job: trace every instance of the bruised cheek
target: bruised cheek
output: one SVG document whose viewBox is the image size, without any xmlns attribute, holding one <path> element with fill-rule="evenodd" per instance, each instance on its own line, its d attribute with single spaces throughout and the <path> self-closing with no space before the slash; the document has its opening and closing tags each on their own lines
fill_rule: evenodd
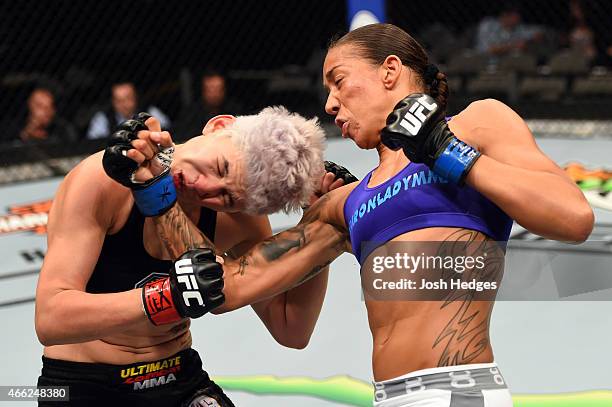
<svg viewBox="0 0 612 407">
<path fill-rule="evenodd" d="M 359 104 L 361 98 L 363 98 L 365 91 L 364 87 L 358 82 L 349 82 L 345 86 L 344 96 L 346 103 L 347 107 L 352 110 Z"/>
<path fill-rule="evenodd" d="M 370 96 L 364 86 L 358 84 L 354 86 L 348 87 L 347 86 L 345 106 L 349 113 L 349 118 L 353 123 L 353 131 L 357 130 L 359 133 L 368 127 L 369 105 L 371 102 Z M 354 134 L 355 137 L 358 134 Z"/>
<path fill-rule="evenodd" d="M 360 120 L 363 114 L 363 99 L 364 91 L 361 86 L 351 86 L 347 83 L 342 91 L 340 101 L 341 107 L 340 114 L 352 121 L 355 126 Z"/>
</svg>

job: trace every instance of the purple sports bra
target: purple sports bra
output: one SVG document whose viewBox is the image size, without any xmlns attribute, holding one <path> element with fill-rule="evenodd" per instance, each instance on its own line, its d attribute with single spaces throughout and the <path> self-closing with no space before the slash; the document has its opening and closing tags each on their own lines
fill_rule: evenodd
<svg viewBox="0 0 612 407">
<path fill-rule="evenodd" d="M 411 162 L 400 172 L 384 183 L 372 188 L 368 187 L 372 171 L 366 176 L 350 194 L 344 205 L 344 216 L 349 232 L 354 255 L 361 264 L 374 249 L 397 236 L 410 231 L 431 227 L 450 227 L 465 228 L 481 232 L 498 241 L 508 241 L 513 220 L 497 206 L 474 189 L 468 186 L 461 187 L 451 183 L 437 175 L 425 165 Z"/>
</svg>

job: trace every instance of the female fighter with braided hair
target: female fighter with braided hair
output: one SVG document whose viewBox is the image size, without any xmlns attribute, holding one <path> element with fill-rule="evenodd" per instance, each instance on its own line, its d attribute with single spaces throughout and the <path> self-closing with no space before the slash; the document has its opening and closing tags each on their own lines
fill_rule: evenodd
<svg viewBox="0 0 612 407">
<path fill-rule="evenodd" d="M 513 220 L 532 232 L 554 240 L 584 242 L 593 228 L 593 212 L 582 194 L 564 172 L 539 150 L 523 119 L 503 103 L 490 99 L 475 102 L 450 119 L 444 117 L 448 88 L 445 75 L 429 62 L 425 50 L 408 34 L 392 24 L 373 24 L 355 30 L 331 43 L 323 66 L 324 83 L 329 92 L 326 108 L 341 129 L 343 137 L 353 140 L 361 149 L 376 149 L 380 164 L 362 180 L 327 193 L 310 208 L 296 227 L 281 233 L 234 259 L 227 257 L 223 264 L 226 301 L 217 311 L 227 311 L 246 304 L 250 300 L 234 288 L 267 284 L 271 296 L 314 274 L 350 246 L 360 264 L 369 323 L 373 337 L 373 367 L 375 382 L 375 406 L 502 407 L 512 406 L 510 393 L 494 359 L 489 336 L 489 322 L 498 285 L 502 278 L 504 249 Z M 474 263 L 449 270 L 436 264 L 415 270 L 414 277 L 447 286 L 434 295 L 434 290 L 407 290 L 401 281 L 374 269 L 380 253 L 399 274 L 401 267 L 395 260 L 402 255 L 454 259 L 466 254 L 488 257 L 482 264 Z M 193 245 L 211 247 L 175 206 L 156 222 L 175 256 Z M 488 284 L 487 290 L 474 289 L 472 283 Z"/>
</svg>

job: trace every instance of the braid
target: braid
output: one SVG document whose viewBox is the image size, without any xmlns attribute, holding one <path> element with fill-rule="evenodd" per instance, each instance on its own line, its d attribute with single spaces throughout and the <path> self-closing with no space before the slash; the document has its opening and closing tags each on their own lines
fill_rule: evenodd
<svg viewBox="0 0 612 407">
<path fill-rule="evenodd" d="M 446 110 L 449 94 L 449 90 L 446 73 L 438 72 L 435 78 L 429 86 L 429 93 L 442 108 Z"/>
</svg>

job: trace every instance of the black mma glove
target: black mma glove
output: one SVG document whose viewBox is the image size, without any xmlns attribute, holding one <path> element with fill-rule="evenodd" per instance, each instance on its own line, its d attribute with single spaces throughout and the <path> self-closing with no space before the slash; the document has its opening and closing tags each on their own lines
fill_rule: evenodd
<svg viewBox="0 0 612 407">
<path fill-rule="evenodd" d="M 178 321 L 184 318 L 198 318 L 223 304 L 226 300 L 223 291 L 224 284 L 222 266 L 216 260 L 215 253 L 209 249 L 195 249 L 186 252 L 174 262 L 174 266 L 170 271 L 168 277 L 149 282 L 143 288 L 142 294 L 143 306 L 146 314 L 154 325 L 166 324 Z"/>
<path fill-rule="evenodd" d="M 405 155 L 413 162 L 425 164 L 438 174 L 452 182 L 462 185 L 468 173 L 481 154 L 476 149 L 457 139 L 447 125 L 443 111 L 431 96 L 424 94 L 412 94 L 399 102 L 387 119 L 386 126 L 381 133 L 381 137 L 383 144 L 393 150 L 403 149 Z"/>
<path fill-rule="evenodd" d="M 134 118 L 121 123 L 113 134 L 109 137 L 103 158 L 103 166 L 106 173 L 111 178 L 132 190 L 136 205 L 144 216 L 157 216 L 164 213 L 173 206 L 176 201 L 176 191 L 170 171 L 170 166 L 175 147 L 165 148 L 158 152 L 153 159 L 165 169 L 162 173 L 145 182 L 138 182 L 134 180 L 134 175 L 139 166 L 135 161 L 127 157 L 127 151 L 133 148 L 131 142 L 137 139 L 137 132 L 148 129 L 144 122 L 151 117 L 148 113 L 142 112 L 134 116 Z"/>
<path fill-rule="evenodd" d="M 357 181 L 359 180 L 344 167 L 337 164 L 331 161 L 324 161 L 325 172 L 324 177 L 327 173 L 331 173 L 335 176 L 332 184 L 339 179 L 343 179 L 343 184 L 346 185 Z M 316 199 L 324 195 L 325 192 L 317 191 L 313 196 L 309 205 L 302 206 L 302 210 L 305 211 L 309 209 L 311 204 L 316 201 Z"/>
<path fill-rule="evenodd" d="M 335 177 L 334 181 L 341 178 L 344 182 L 344 186 L 351 183 L 359 180 L 344 167 L 330 161 L 325 161 L 324 163 L 326 172 L 333 173 Z"/>
</svg>

